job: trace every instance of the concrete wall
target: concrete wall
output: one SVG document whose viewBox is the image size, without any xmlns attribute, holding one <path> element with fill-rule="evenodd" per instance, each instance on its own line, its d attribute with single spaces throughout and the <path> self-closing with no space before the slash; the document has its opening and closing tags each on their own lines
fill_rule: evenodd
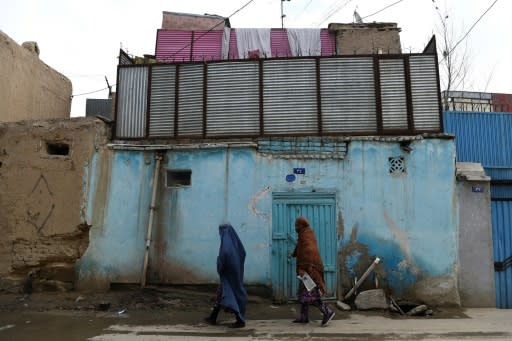
<svg viewBox="0 0 512 341">
<path fill-rule="evenodd" d="M 354 23 L 350 24 L 341 24 L 333 23 L 328 26 L 329 30 L 335 32 L 336 37 L 337 55 L 368 54 L 401 54 L 401 46 L 399 34 L 400 30 L 395 23 L 378 23 L 358 24 Z"/>
<path fill-rule="evenodd" d="M 73 283 L 75 261 L 82 255 L 89 243 L 88 232 L 90 223 L 86 218 L 84 198 L 87 197 L 89 166 L 96 149 L 100 150 L 109 137 L 109 129 L 101 120 L 93 118 L 76 118 L 18 122 L 14 123 L 0 123 L 0 235 L 0 289 L 10 287 L 15 288 L 26 279 L 29 273 L 33 273 L 33 280 L 43 286 L 54 280 L 65 282 L 67 287 Z"/>
<path fill-rule="evenodd" d="M 70 80 L 47 65 L 39 59 L 38 49 L 35 44 L 23 44 L 29 48 L 22 47 L 0 30 L 0 122 L 11 122 L 32 119 L 63 118 L 69 118 L 71 106 L 72 85 Z"/>
<path fill-rule="evenodd" d="M 225 26 L 224 19 L 223 17 L 197 15 L 191 14 L 181 13 L 167 12 L 163 12 L 162 25 L 162 29 L 175 30 L 211 30 L 213 27 L 213 30 L 223 30 Z"/>
<path fill-rule="evenodd" d="M 456 266 L 458 261 L 457 220 L 455 198 L 454 141 L 450 139 L 421 139 L 411 142 L 412 153 L 402 151 L 398 142 L 363 140 L 355 139 L 349 142 L 345 159 L 321 158 L 299 159 L 260 154 L 252 147 L 190 145 L 184 148 L 171 148 L 164 153 L 164 169 L 190 169 L 192 173 L 191 187 L 164 188 L 165 179 L 161 177 L 149 270 L 150 278 L 156 272 L 166 272 L 166 283 L 215 283 L 217 279 L 215 264 L 218 248 L 218 224 L 229 220 L 238 231 L 247 251 L 245 283 L 271 285 L 272 192 L 311 191 L 335 193 L 337 202 L 339 293 L 348 291 L 355 273 L 360 276 L 376 255 L 383 260 L 377 271 L 381 284 L 397 297 L 418 299 L 433 304 L 459 304 Z M 93 169 L 102 169 L 101 174 L 92 175 L 88 212 L 93 225 L 90 232 L 90 245 L 78 266 L 81 287 L 106 286 L 111 282 L 140 283 L 155 161 L 155 151 L 126 150 L 115 147 L 101 159 L 96 154 Z M 401 174 L 389 174 L 389 157 L 404 156 L 406 172 Z M 306 174 L 291 183 L 284 180 L 294 167 L 306 167 Z"/>
<path fill-rule="evenodd" d="M 467 165 L 478 165 L 483 176 L 473 176 L 458 172 L 457 192 L 459 207 L 459 250 L 460 254 L 459 291 L 462 305 L 466 307 L 496 307 L 495 284 L 491 211 L 490 186 L 490 178 L 485 176 L 480 164 L 465 163 Z M 463 164 L 458 162 L 458 169 Z"/>
</svg>

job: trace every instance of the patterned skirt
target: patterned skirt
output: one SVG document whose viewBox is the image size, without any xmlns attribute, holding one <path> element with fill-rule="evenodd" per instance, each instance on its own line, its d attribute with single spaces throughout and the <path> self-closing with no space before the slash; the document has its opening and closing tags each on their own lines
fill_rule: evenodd
<svg viewBox="0 0 512 341">
<path fill-rule="evenodd" d="M 299 281 L 299 285 L 297 293 L 297 297 L 299 302 L 302 303 L 310 303 L 316 301 L 321 300 L 321 294 L 319 288 L 317 287 L 308 292 L 308 291 L 302 282 L 303 281 Z"/>
</svg>

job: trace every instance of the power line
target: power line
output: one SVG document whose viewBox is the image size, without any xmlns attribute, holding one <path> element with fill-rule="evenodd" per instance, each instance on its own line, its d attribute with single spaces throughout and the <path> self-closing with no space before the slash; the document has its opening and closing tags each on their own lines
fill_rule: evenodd
<svg viewBox="0 0 512 341">
<path fill-rule="evenodd" d="M 495 0 L 483 14 L 479 17 L 466 33 L 453 47 L 448 53 L 448 54 L 452 53 L 455 48 L 464 40 L 478 23 L 489 11 L 496 3 L 499 0 Z M 442 58 L 444 59 L 440 61 L 442 62 L 445 58 Z"/>
<path fill-rule="evenodd" d="M 76 95 L 71 95 L 71 98 L 79 96 L 86 95 L 99 92 L 105 90 L 109 89 L 109 87 L 108 87 L 104 88 L 97 90 L 85 93 L 75 94 Z M 110 86 L 111 87 L 117 85 L 115 84 L 114 84 Z"/>
<path fill-rule="evenodd" d="M 197 41 L 220 25 L 224 23 L 226 18 L 225 18 L 213 26 L 201 35 L 195 39 L 191 42 L 184 46 L 182 48 L 175 52 L 167 58 L 165 59 L 169 60 L 170 59 Z M 236 14 L 242 10 L 255 0 L 250 0 L 248 2 L 228 16 L 227 19 L 229 19 Z"/>
<path fill-rule="evenodd" d="M 369 17 L 377 14 L 397 4 L 403 1 L 404 0 L 399 0 L 395 2 L 375 12 L 360 19 L 365 19 Z"/>
<path fill-rule="evenodd" d="M 341 4 L 339 3 L 342 1 L 339 1 L 335 4 L 332 5 L 331 8 L 328 9 L 323 19 L 315 24 L 315 26 L 319 26 L 326 21 L 340 10 L 348 5 L 352 0 L 345 0 L 345 2 Z"/>
</svg>

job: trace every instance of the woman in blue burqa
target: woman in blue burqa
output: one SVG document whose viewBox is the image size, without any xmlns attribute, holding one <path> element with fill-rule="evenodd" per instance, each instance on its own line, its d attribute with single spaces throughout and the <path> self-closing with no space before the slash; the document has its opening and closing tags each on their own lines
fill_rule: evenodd
<svg viewBox="0 0 512 341">
<path fill-rule="evenodd" d="M 245 327 L 245 314 L 247 299 L 247 292 L 243 285 L 244 269 L 244 265 L 246 253 L 243 245 L 233 227 L 229 224 L 223 224 L 219 226 L 220 242 L 219 254 L 217 258 L 217 271 L 220 277 L 220 284 L 217 293 L 216 302 L 210 315 L 205 318 L 206 323 L 216 324 L 218 315 L 221 309 L 234 313 L 236 318 L 236 322 L 230 325 L 230 327 L 237 328 Z"/>
</svg>

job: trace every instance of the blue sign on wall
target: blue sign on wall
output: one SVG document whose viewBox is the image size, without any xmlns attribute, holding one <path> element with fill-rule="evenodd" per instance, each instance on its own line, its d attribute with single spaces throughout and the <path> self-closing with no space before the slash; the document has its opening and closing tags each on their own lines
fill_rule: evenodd
<svg viewBox="0 0 512 341">
<path fill-rule="evenodd" d="M 292 182 L 296 180 L 296 176 L 293 174 L 288 174 L 286 177 L 286 181 L 288 182 Z"/>
<path fill-rule="evenodd" d="M 484 192 L 484 191 L 483 187 L 479 186 L 472 186 L 472 192 L 475 192 L 480 193 Z"/>
<path fill-rule="evenodd" d="M 293 168 L 293 173 L 296 174 L 305 174 L 305 168 Z"/>
</svg>

